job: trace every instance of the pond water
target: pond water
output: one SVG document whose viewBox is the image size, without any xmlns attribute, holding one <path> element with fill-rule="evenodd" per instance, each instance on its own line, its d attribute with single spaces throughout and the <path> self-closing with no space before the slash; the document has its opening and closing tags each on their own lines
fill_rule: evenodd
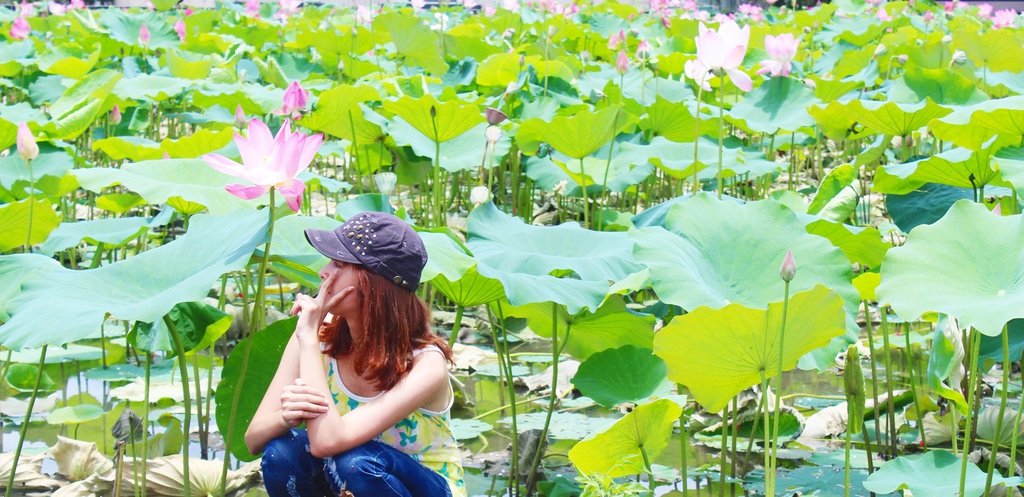
<svg viewBox="0 0 1024 497">
<path fill-rule="evenodd" d="M 100 340 L 82 342 L 64 351 L 51 351 L 44 372 L 51 380 L 50 391 L 40 395 L 22 452 L 27 454 L 40 453 L 55 443 L 59 434 L 111 447 L 110 426 L 126 405 L 141 414 L 140 391 L 133 379 L 142 369 L 125 365 L 124 339 L 107 339 L 106 352 L 111 369 L 104 370 L 98 357 Z M 471 495 L 499 495 L 506 478 L 510 428 L 501 421 L 509 416 L 507 392 L 499 384 L 495 369 L 484 366 L 472 373 L 461 371 L 454 377 L 462 384 L 453 416 L 460 431 L 478 429 L 462 440 L 467 453 L 467 486 Z M 575 442 L 571 441 L 620 417 L 621 413 L 569 395 L 560 407 L 552 428 L 554 440 L 544 461 L 551 478 L 563 477 L 573 482 L 575 475 L 566 455 Z M 795 370 L 784 375 L 782 393 L 786 401 L 807 416 L 823 408 L 843 402 L 842 379 L 835 370 L 824 372 Z M 165 431 L 169 415 L 182 420 L 181 386 L 171 360 L 157 360 L 152 368 L 151 398 L 154 402 L 150 412 L 151 428 L 156 432 Z M 717 494 L 719 454 L 717 437 L 694 436 L 687 445 L 686 457 L 690 489 Z M 842 440 L 796 440 L 780 453 L 781 467 L 793 470 L 818 465 L 837 465 L 842 472 Z M 27 396 L 4 384 L 0 389 L 4 418 L 0 452 L 13 450 L 18 440 Z M 47 424 L 45 414 L 56 405 L 98 402 L 109 415 L 77 426 Z M 665 451 L 654 462 L 658 475 L 668 482 L 658 489 L 659 494 L 680 486 L 678 469 L 682 462 L 680 434 L 676 433 Z M 513 351 L 521 356 L 516 374 L 540 374 L 551 359 L 542 357 L 548 345 L 543 341 L 521 344 Z M 518 407 L 520 431 L 531 426 L 532 416 L 542 417 L 548 399 L 518 390 L 518 400 L 537 398 Z M 746 439 L 740 439 L 736 455 L 730 456 L 736 476 L 742 476 L 759 465 L 763 456 L 757 450 L 746 456 Z M 911 386 L 908 365 L 904 351 L 894 348 L 891 356 L 895 389 L 904 390 Z M 921 346 L 912 346 L 910 355 L 919 389 L 923 383 L 920 374 L 928 359 Z M 206 389 L 210 357 L 201 357 L 198 369 L 204 394 L 203 413 L 207 416 Z M 223 459 L 223 443 L 217 433 L 211 433 L 209 457 Z M 201 445 L 194 434 L 189 446 L 192 457 L 202 457 Z M 213 358 L 213 386 L 218 382 L 222 359 Z M 726 495 L 749 495 L 740 485 L 729 485 Z M 44 472 L 54 472 L 57 466 L 51 461 L 44 465 Z M 190 367 L 190 383 L 194 398 L 194 369 Z M 865 377 L 870 378 L 871 368 L 864 362 Z M 474 417 L 487 425 L 468 424 Z M 216 423 L 211 421 L 210 432 L 216 432 Z M 22 361 L 29 356 L 22 354 L 14 358 Z M 199 428 L 193 415 L 193 432 Z M 879 389 L 884 392 L 884 382 L 879 382 Z"/>
</svg>

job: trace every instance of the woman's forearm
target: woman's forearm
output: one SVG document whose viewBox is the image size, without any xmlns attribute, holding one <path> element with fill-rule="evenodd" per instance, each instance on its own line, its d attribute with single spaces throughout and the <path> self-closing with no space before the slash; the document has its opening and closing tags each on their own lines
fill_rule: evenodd
<svg viewBox="0 0 1024 497">
<path fill-rule="evenodd" d="M 244 441 L 250 453 L 256 455 L 262 452 L 268 442 L 283 435 L 288 432 L 290 428 L 282 417 L 280 410 L 264 412 L 258 410 L 248 428 L 245 434 Z"/>
<path fill-rule="evenodd" d="M 311 452 L 316 457 L 327 457 L 339 452 L 336 448 L 343 434 L 340 429 L 342 424 L 342 419 L 337 410 L 332 408 L 322 415 L 305 421 L 309 435 Z M 329 395 L 328 380 L 323 365 L 323 358 L 318 344 L 302 344 L 300 348 L 300 378 L 311 388 Z"/>
</svg>

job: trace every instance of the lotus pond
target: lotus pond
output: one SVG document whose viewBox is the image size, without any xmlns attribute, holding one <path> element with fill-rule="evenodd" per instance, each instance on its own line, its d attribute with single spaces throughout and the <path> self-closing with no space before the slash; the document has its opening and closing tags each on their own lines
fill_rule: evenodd
<svg viewBox="0 0 1024 497">
<path fill-rule="evenodd" d="M 746 4 L 728 14 L 687 1 L 535 3 L 343 6 L 248 2 L 192 10 L 161 0 L 141 9 L 88 8 L 78 0 L 0 7 L 0 273 L 0 486 L 9 495 L 261 495 L 259 464 L 241 440 L 296 323 L 278 311 L 317 288 L 324 259 L 304 242 L 303 228 L 331 229 L 365 209 L 394 213 L 416 227 L 430 254 L 420 293 L 433 309 L 435 326 L 456 349 L 454 429 L 463 442 L 469 495 L 863 495 L 966 496 L 1021 494 L 1021 358 L 1024 353 L 1024 236 L 1018 191 L 1024 186 L 1024 22 L 1017 12 L 984 4 L 843 0 L 817 6 Z"/>
</svg>

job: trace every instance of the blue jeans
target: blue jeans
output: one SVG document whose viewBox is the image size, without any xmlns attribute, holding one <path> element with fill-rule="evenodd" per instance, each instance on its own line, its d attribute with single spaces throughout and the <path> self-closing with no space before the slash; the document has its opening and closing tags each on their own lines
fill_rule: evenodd
<svg viewBox="0 0 1024 497">
<path fill-rule="evenodd" d="M 264 449 L 262 464 L 265 487 L 270 497 L 332 497 L 340 495 L 343 485 L 346 490 L 359 497 L 395 496 L 408 497 L 451 497 L 450 489 L 444 477 L 421 464 L 410 456 L 386 444 L 372 440 L 350 450 L 327 458 L 316 458 L 311 455 L 308 434 L 305 430 L 293 429 L 286 434 L 269 442 Z"/>
</svg>

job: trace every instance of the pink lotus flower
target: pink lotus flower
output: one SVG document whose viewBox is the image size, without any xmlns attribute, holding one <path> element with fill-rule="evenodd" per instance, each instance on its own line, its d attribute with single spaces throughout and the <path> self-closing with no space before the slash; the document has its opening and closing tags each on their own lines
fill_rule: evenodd
<svg viewBox="0 0 1024 497">
<path fill-rule="evenodd" d="M 9 32 L 10 38 L 17 40 L 22 40 L 26 39 L 31 31 L 31 27 L 27 21 L 23 16 L 20 16 L 15 19 Z"/>
<path fill-rule="evenodd" d="M 518 0 L 502 0 L 502 8 L 514 12 L 518 12 L 520 8 L 520 4 Z"/>
<path fill-rule="evenodd" d="M 995 12 L 991 19 L 993 23 L 993 28 L 998 29 L 1011 27 L 1017 19 L 1017 14 L 1015 10 L 1011 9 L 1003 9 Z"/>
<path fill-rule="evenodd" d="M 612 34 L 608 41 L 608 48 L 613 51 L 619 49 L 620 44 L 626 41 L 627 37 L 623 30 L 619 30 L 621 32 Z"/>
<path fill-rule="evenodd" d="M 689 11 L 694 11 L 698 8 L 697 7 L 695 0 L 684 0 L 683 4 L 682 5 L 683 9 Z"/>
<path fill-rule="evenodd" d="M 877 12 L 876 16 L 880 21 L 884 22 L 888 22 L 893 20 L 892 16 L 888 14 L 884 7 L 880 7 Z"/>
<path fill-rule="evenodd" d="M 933 13 L 930 10 L 925 13 L 923 17 L 923 21 L 927 24 L 934 22 L 935 18 Z"/>
<path fill-rule="evenodd" d="M 146 24 L 142 24 L 139 34 L 138 39 L 138 43 L 143 46 L 147 46 L 151 39 L 151 35 L 149 30 Z"/>
<path fill-rule="evenodd" d="M 18 129 L 16 137 L 16 148 L 19 155 L 23 160 L 28 161 L 35 159 L 39 153 L 39 149 L 33 134 L 25 122 L 18 124 Z"/>
<path fill-rule="evenodd" d="M 295 119 L 301 116 L 301 112 L 305 107 L 308 101 L 308 92 L 304 90 L 299 82 L 295 79 L 286 89 L 283 98 L 282 108 L 274 113 L 280 115 L 290 116 Z"/>
<path fill-rule="evenodd" d="M 630 65 L 630 61 L 624 50 L 619 52 L 615 66 L 615 69 L 618 74 L 623 75 L 627 73 L 629 69 Z"/>
<path fill-rule="evenodd" d="M 650 46 L 646 40 L 642 40 L 638 45 L 636 51 L 636 55 L 634 55 L 638 58 L 647 58 L 649 55 L 651 50 Z"/>
<path fill-rule="evenodd" d="M 372 23 L 372 12 L 369 8 L 364 5 L 359 5 L 356 10 L 355 15 L 355 19 L 357 23 L 361 24 L 368 25 Z"/>
<path fill-rule="evenodd" d="M 194 12 L 193 9 L 189 8 L 186 8 L 184 11 L 184 16 L 187 17 L 191 16 Z"/>
<path fill-rule="evenodd" d="M 978 17 L 988 17 L 992 14 L 993 10 L 993 5 L 985 3 L 978 5 Z"/>
<path fill-rule="evenodd" d="M 26 17 L 32 17 L 35 13 L 35 8 L 33 4 L 23 1 L 22 1 L 19 8 L 21 16 Z"/>
<path fill-rule="evenodd" d="M 186 37 L 186 26 L 183 20 L 179 19 L 175 24 L 173 28 L 177 34 L 181 42 L 184 42 Z"/>
<path fill-rule="evenodd" d="M 286 119 L 276 136 L 272 136 L 268 126 L 257 119 L 252 119 L 248 126 L 247 138 L 235 133 L 234 138 L 242 160 L 241 164 L 217 154 L 207 154 L 203 156 L 204 161 L 218 171 L 250 181 L 256 186 L 247 186 L 240 184 L 226 185 L 226 190 L 237 197 L 248 200 L 260 197 L 273 187 L 284 195 L 290 208 L 297 212 L 300 207 L 305 184 L 295 177 L 307 169 L 323 141 L 323 133 L 308 136 L 300 132 L 292 132 L 290 126 L 291 121 Z"/>
<path fill-rule="evenodd" d="M 484 16 L 489 18 L 494 16 L 497 12 L 497 8 L 491 5 L 487 5 L 482 8 Z"/>
<path fill-rule="evenodd" d="M 795 39 L 791 33 L 786 33 L 776 36 L 767 35 L 765 38 L 765 47 L 770 59 L 759 62 L 762 67 L 756 73 L 762 75 L 768 73 L 773 77 L 782 76 L 789 76 L 791 71 L 792 61 L 799 47 L 799 41 Z"/>
<path fill-rule="evenodd" d="M 734 20 L 731 14 L 718 13 L 713 18 L 714 22 L 721 24 Z"/>
<path fill-rule="evenodd" d="M 422 10 L 425 5 L 425 0 L 411 0 L 410 3 L 414 10 Z"/>
<path fill-rule="evenodd" d="M 704 91 L 711 91 L 711 87 L 709 82 L 712 76 L 710 70 L 703 65 L 700 61 L 696 59 L 688 60 L 684 65 L 684 73 L 686 77 L 692 80 Z"/>
<path fill-rule="evenodd" d="M 252 18 L 259 17 L 260 4 L 260 0 L 247 0 L 245 3 L 245 16 Z"/>
<path fill-rule="evenodd" d="M 699 23 L 699 35 L 695 37 L 697 49 L 697 57 L 703 66 L 719 75 L 728 74 L 736 86 L 745 91 L 750 91 L 753 87 L 751 78 L 739 68 L 744 58 L 749 41 L 750 27 L 745 25 L 741 30 L 734 21 L 730 20 L 720 24 L 717 32 L 706 27 L 703 23 Z"/>
<path fill-rule="evenodd" d="M 59 3 L 52 1 L 48 3 L 48 10 L 52 15 L 56 16 L 60 16 L 64 15 L 67 10 L 65 6 Z"/>
<path fill-rule="evenodd" d="M 476 1 L 477 0 L 463 0 L 463 4 L 464 8 L 469 9 L 471 10 L 479 5 Z"/>
<path fill-rule="evenodd" d="M 84 10 L 85 8 L 84 0 L 71 0 L 69 7 L 72 10 Z"/>
<path fill-rule="evenodd" d="M 275 15 L 275 17 L 283 21 L 291 18 L 299 13 L 301 8 L 302 0 L 278 0 L 278 11 Z"/>
</svg>

